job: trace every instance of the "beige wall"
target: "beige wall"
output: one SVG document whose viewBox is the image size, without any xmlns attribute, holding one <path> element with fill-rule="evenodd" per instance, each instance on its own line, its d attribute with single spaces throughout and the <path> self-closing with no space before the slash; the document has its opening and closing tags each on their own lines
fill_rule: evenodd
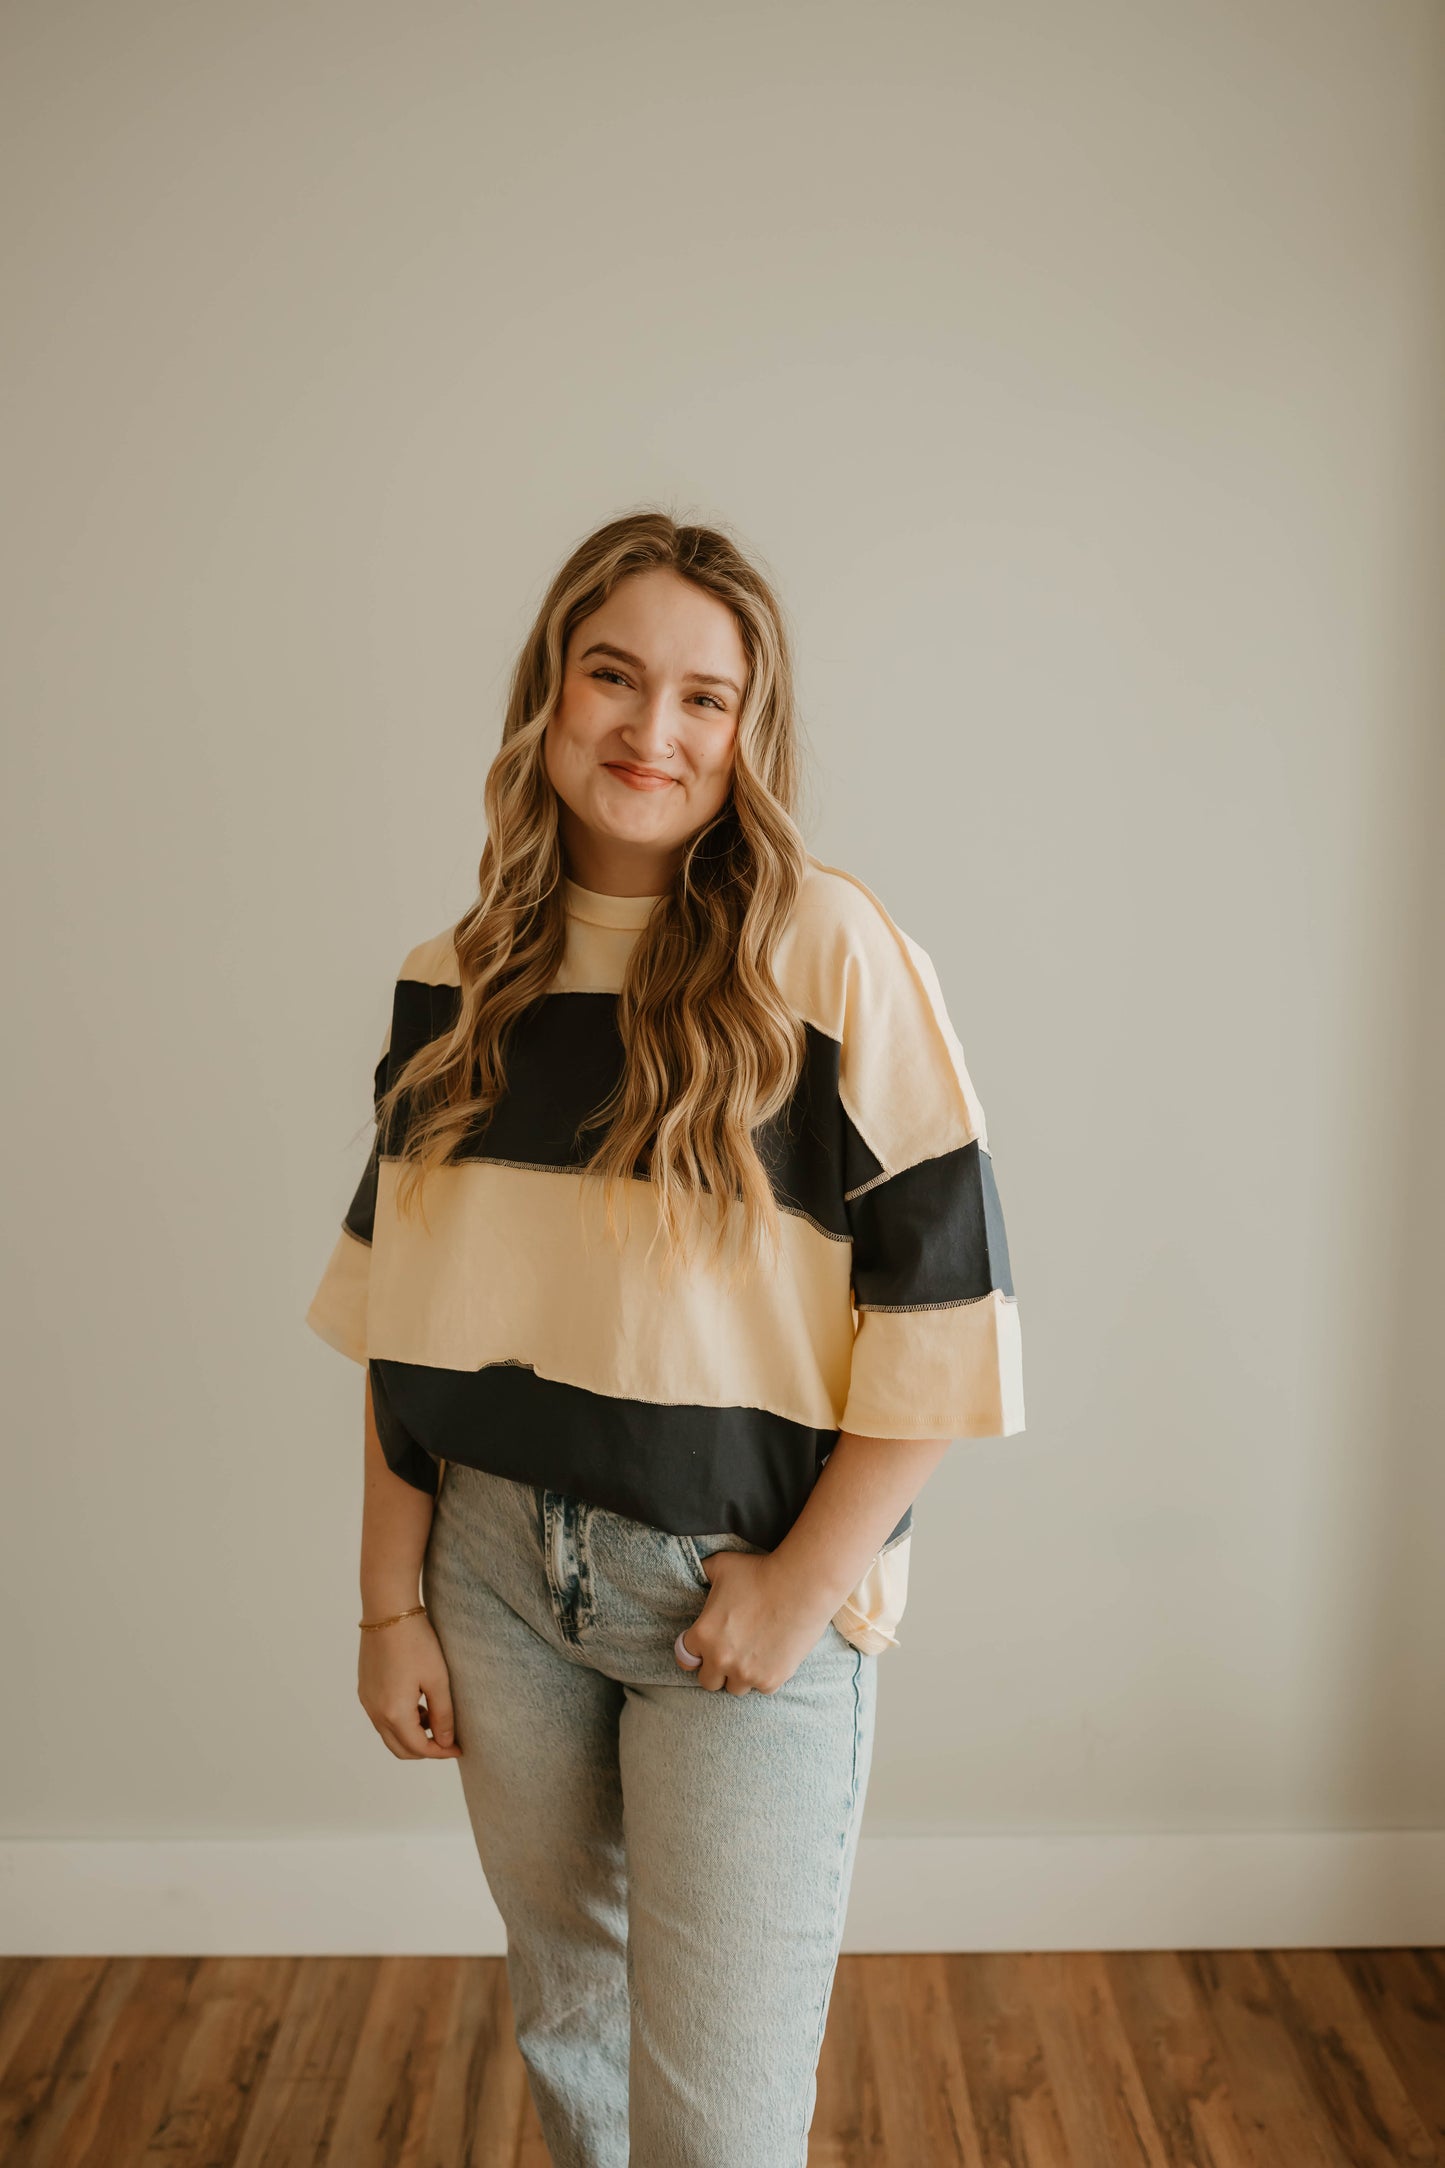
<svg viewBox="0 0 1445 2168">
<path fill-rule="evenodd" d="M 794 612 L 814 763 L 811 847 L 861 874 L 935 956 L 988 1113 L 1025 1323 L 1027 1436 L 956 1448 L 921 1500 L 905 1646 L 886 1661 L 870 1831 L 1269 1830 L 1445 1826 L 1445 1489 L 1441 1461 L 1441 934 L 1439 680 L 1442 12 L 1429 0 L 834 7 L 84 6 L 31 2 L 3 13 L 8 677 L 7 1447 L 0 1836 L 188 1836 L 463 1827 L 454 1771 L 393 1762 L 354 1701 L 361 1380 L 300 1323 L 360 1160 L 371 1063 L 397 958 L 467 902 L 508 661 L 555 561 L 595 521 L 644 500 L 730 521 L 775 570 Z"/>
</svg>

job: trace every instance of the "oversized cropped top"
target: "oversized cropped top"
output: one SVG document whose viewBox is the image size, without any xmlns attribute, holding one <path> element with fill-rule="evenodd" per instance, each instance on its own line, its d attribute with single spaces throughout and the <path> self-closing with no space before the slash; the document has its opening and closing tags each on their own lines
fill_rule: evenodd
<svg viewBox="0 0 1445 2168">
<path fill-rule="evenodd" d="M 621 1246 L 606 1229 L 600 1184 L 578 1180 L 598 1132 L 577 1141 L 578 1123 L 610 1094 L 623 1058 L 615 1007 L 629 955 L 658 898 L 603 895 L 566 880 L 567 950 L 552 988 L 513 1026 L 504 1101 L 424 1187 L 424 1216 L 396 1208 L 396 1163 L 378 1135 L 305 1319 L 327 1343 L 369 1369 L 377 1432 L 390 1468 L 432 1494 L 448 1459 L 554 1489 L 683 1535 L 729 1530 L 771 1549 L 787 1534 L 841 1430 L 885 1438 L 1008 1436 L 1024 1429 L 1020 1323 L 984 1117 L 931 960 L 856 877 L 812 859 L 775 955 L 777 985 L 805 1026 L 806 1060 L 789 1106 L 755 1133 L 780 1211 L 781 1248 L 735 1288 L 709 1263 L 705 1235 L 664 1286 L 646 1252 L 658 1225 L 651 1182 L 638 1175 Z M 450 927 L 410 950 L 399 968 L 374 1081 L 376 1099 L 412 1052 L 455 1022 L 461 981 Z M 893 1645 L 907 1594 L 911 1506 L 834 1618 L 845 1639 L 871 1654 Z"/>
</svg>

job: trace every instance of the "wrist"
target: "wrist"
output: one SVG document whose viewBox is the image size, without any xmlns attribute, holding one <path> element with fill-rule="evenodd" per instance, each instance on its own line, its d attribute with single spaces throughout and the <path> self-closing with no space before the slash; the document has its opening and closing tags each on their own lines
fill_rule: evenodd
<svg viewBox="0 0 1445 2168">
<path fill-rule="evenodd" d="M 792 1617 L 801 1625 L 825 1625 L 838 1609 L 846 1592 L 835 1594 L 832 1580 L 808 1571 L 789 1559 L 781 1549 L 767 1555 L 766 1563 L 773 1585 L 775 1606 Z"/>
<path fill-rule="evenodd" d="M 425 1606 L 419 1601 L 393 1613 L 383 1613 L 372 1616 L 364 1614 L 357 1622 L 359 1630 L 372 1633 L 391 1629 L 399 1629 L 415 1621 L 419 1622 L 426 1617 Z"/>
<path fill-rule="evenodd" d="M 422 1601 L 419 1589 L 419 1576 L 409 1580 L 364 1581 L 361 1586 L 361 1616 L 368 1620 L 383 1617 L 390 1617 L 399 1612 L 410 1609 Z"/>
</svg>

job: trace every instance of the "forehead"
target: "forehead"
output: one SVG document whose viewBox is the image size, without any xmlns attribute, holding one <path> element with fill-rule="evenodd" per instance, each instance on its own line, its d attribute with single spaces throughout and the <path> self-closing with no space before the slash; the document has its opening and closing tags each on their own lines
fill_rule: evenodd
<svg viewBox="0 0 1445 2168">
<path fill-rule="evenodd" d="M 666 569 L 656 568 L 625 578 L 598 609 L 578 622 L 569 641 L 569 652 L 576 656 L 597 642 L 609 643 L 634 655 L 638 666 L 676 674 L 721 672 L 741 680 L 746 670 L 745 652 L 734 612 L 714 595 Z"/>
</svg>

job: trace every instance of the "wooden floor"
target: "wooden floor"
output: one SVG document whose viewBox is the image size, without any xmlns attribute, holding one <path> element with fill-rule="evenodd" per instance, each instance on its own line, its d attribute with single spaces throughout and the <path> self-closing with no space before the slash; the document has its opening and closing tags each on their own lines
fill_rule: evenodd
<svg viewBox="0 0 1445 2168">
<path fill-rule="evenodd" d="M 1445 1952 L 1386 1950 L 842 1958 L 819 2077 L 810 2168 L 954 2168 L 1175 2168 L 1377 2168 L 1445 2162 Z M 358 2168 L 548 2168 L 513 2038 L 502 1959 L 48 1959 L 0 1958 L 0 2160 L 6 2168 Z"/>
</svg>

